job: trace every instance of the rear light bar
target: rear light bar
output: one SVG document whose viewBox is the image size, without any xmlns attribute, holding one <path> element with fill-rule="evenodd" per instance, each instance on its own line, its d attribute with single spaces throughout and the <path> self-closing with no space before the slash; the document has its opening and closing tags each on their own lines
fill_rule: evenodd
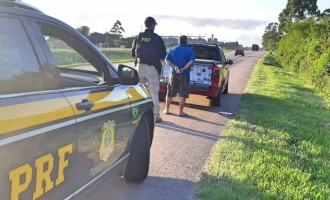
<svg viewBox="0 0 330 200">
<path fill-rule="evenodd" d="M 214 66 L 212 69 L 212 74 L 215 75 L 219 75 L 220 73 L 220 68 L 218 66 Z"/>
<path fill-rule="evenodd" d="M 213 71 L 219 71 L 220 70 L 218 66 L 214 66 L 213 69 Z"/>
</svg>

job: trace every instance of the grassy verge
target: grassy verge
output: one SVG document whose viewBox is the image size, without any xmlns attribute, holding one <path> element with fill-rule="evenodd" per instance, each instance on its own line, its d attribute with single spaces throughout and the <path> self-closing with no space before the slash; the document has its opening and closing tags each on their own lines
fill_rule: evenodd
<svg viewBox="0 0 330 200">
<path fill-rule="evenodd" d="M 131 50 L 129 49 L 120 49 L 116 50 L 112 49 L 101 49 L 102 53 L 106 55 L 109 59 L 111 62 L 116 63 L 133 62 L 134 60 L 134 59 L 131 55 Z"/>
<path fill-rule="evenodd" d="M 225 131 L 226 139 L 217 143 L 199 183 L 197 191 L 198 199 L 216 200 L 249 199 L 330 199 L 330 113 L 324 101 L 314 94 L 313 90 L 308 87 L 293 74 L 276 64 L 274 59 L 266 57 L 266 64 L 261 63 L 264 59 L 256 66 L 243 96 L 242 101 L 235 119 L 229 121 Z"/>
<path fill-rule="evenodd" d="M 56 59 L 58 64 L 61 66 L 71 67 L 78 66 L 83 64 L 84 65 L 88 64 L 88 62 L 80 55 L 76 52 L 70 49 L 56 49 L 52 51 Z M 131 50 L 127 49 L 101 49 L 101 51 L 110 61 L 114 63 L 119 63 L 132 62 L 135 60 L 134 59 L 131 55 Z"/>
</svg>

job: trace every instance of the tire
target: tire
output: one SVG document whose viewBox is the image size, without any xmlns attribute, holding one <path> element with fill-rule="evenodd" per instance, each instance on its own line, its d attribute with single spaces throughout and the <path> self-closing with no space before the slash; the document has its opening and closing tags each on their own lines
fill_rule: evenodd
<svg viewBox="0 0 330 200">
<path fill-rule="evenodd" d="M 159 101 L 165 102 L 166 97 L 166 93 L 159 92 L 158 96 L 159 94 Z"/>
<path fill-rule="evenodd" d="M 224 94 L 228 94 L 229 86 L 229 81 L 228 79 L 226 86 L 225 84 L 225 88 L 222 93 Z"/>
<path fill-rule="evenodd" d="M 220 90 L 217 96 L 218 97 L 213 97 L 212 100 L 212 105 L 218 107 L 220 106 L 220 101 L 221 93 Z"/>
<path fill-rule="evenodd" d="M 149 124 L 148 120 L 146 116 L 143 116 L 135 132 L 134 131 L 133 142 L 131 148 L 130 154 L 126 168 L 124 174 L 124 178 L 129 182 L 141 182 L 146 179 L 148 175 L 150 158 L 150 133 Z"/>
</svg>

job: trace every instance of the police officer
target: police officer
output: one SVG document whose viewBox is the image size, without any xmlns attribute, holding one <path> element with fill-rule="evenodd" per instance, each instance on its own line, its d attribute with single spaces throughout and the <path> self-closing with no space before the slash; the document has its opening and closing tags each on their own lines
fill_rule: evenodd
<svg viewBox="0 0 330 200">
<path fill-rule="evenodd" d="M 132 56 L 136 58 L 136 66 L 140 76 L 140 81 L 148 86 L 151 94 L 154 106 L 154 110 L 155 122 L 157 123 L 162 121 L 162 118 L 160 116 L 160 111 L 158 92 L 159 94 L 159 75 L 161 71 L 162 64 L 161 63 L 161 59 L 164 59 L 166 55 L 166 48 L 163 39 L 158 35 L 154 31 L 155 27 L 157 24 L 153 17 L 147 17 L 145 20 L 145 31 L 140 33 L 133 42 L 132 47 Z"/>
</svg>

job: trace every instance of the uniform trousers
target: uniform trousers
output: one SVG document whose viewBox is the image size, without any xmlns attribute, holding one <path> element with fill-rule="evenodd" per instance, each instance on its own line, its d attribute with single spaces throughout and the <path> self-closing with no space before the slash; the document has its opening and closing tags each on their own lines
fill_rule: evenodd
<svg viewBox="0 0 330 200">
<path fill-rule="evenodd" d="M 140 78 L 140 82 L 146 85 L 149 89 L 153 101 L 154 107 L 154 115 L 159 116 L 160 114 L 160 109 L 158 93 L 159 93 L 159 76 L 155 66 L 142 63 L 137 63 L 137 70 L 139 74 Z"/>
</svg>

